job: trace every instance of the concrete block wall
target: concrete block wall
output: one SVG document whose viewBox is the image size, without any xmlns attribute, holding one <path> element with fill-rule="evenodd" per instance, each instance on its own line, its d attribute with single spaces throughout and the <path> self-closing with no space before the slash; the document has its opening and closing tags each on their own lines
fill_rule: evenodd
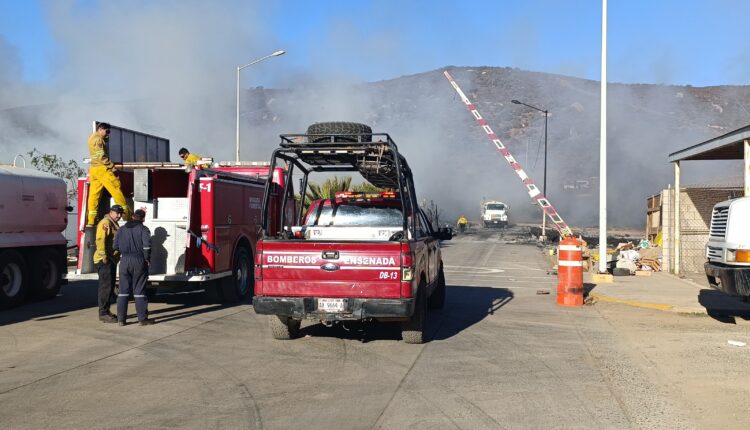
<svg viewBox="0 0 750 430">
<path fill-rule="evenodd" d="M 698 189 L 688 188 L 681 191 L 680 216 L 681 248 L 680 252 L 681 272 L 702 272 L 705 259 L 705 247 L 708 240 L 711 212 L 714 203 L 724 199 L 719 198 L 708 189 Z"/>
<path fill-rule="evenodd" d="M 680 256 L 680 272 L 703 272 L 703 265 L 706 261 L 705 252 L 705 247 L 708 241 L 711 213 L 714 205 L 719 202 L 742 195 L 743 189 L 739 187 L 690 187 L 681 189 L 680 200 L 680 233 L 681 237 Z M 674 270 L 673 240 L 674 234 L 673 218 L 674 214 L 673 202 L 674 198 L 674 189 L 662 190 L 662 212 L 663 262 L 669 262 L 663 265 L 671 271 Z"/>
<path fill-rule="evenodd" d="M 673 189 L 666 189 L 661 192 L 661 218 L 662 224 L 661 228 L 662 236 L 662 270 L 672 272 L 674 267 L 673 253 L 671 247 L 673 235 L 673 228 L 672 223 L 674 214 L 673 213 L 673 204 L 674 194 Z"/>
</svg>

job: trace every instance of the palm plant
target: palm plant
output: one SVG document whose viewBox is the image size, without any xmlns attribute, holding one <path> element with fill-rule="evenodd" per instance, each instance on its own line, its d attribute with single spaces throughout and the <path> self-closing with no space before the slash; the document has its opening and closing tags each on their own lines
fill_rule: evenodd
<svg viewBox="0 0 750 430">
<path fill-rule="evenodd" d="M 350 191 L 352 178 L 347 176 L 341 178 L 334 176 L 327 179 L 321 184 L 314 182 L 308 182 L 308 186 L 305 194 L 305 198 L 303 203 L 304 211 L 307 211 L 312 201 L 320 199 L 330 199 L 335 197 L 336 192 L 345 191 Z M 298 193 L 296 197 L 298 202 L 300 201 L 300 197 Z"/>
<path fill-rule="evenodd" d="M 368 193 L 378 193 L 384 190 L 371 184 L 372 183 L 364 182 L 359 184 L 355 184 L 351 186 L 351 191 L 355 192 Z"/>
<path fill-rule="evenodd" d="M 303 204 L 305 213 L 313 201 L 321 199 L 334 199 L 337 192 L 349 191 L 367 193 L 377 193 L 383 191 L 382 189 L 366 182 L 358 184 L 352 184 L 352 177 L 348 176 L 342 177 L 334 176 L 327 179 L 322 183 L 309 182 L 307 190 L 305 194 L 305 200 Z M 298 204 L 300 200 L 300 195 L 298 194 L 295 196 Z"/>
<path fill-rule="evenodd" d="M 335 197 L 336 192 L 350 191 L 351 187 L 352 178 L 347 176 L 341 178 L 334 176 L 327 179 L 321 184 L 310 182 L 308 185 L 308 189 L 306 193 L 306 199 L 311 201 L 319 199 L 330 199 Z"/>
</svg>

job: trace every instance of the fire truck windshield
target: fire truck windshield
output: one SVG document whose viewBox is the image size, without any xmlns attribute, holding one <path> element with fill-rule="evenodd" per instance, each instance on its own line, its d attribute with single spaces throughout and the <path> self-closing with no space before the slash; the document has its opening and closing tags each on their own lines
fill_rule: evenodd
<svg viewBox="0 0 750 430">
<path fill-rule="evenodd" d="M 361 203 L 343 201 L 345 202 L 335 202 L 331 204 L 322 204 L 316 208 L 310 213 L 306 224 L 309 226 L 347 226 L 370 227 L 397 227 L 401 226 L 403 222 L 403 218 L 400 206 L 396 206 L 392 203 L 386 204 L 365 204 Z"/>
<path fill-rule="evenodd" d="M 505 210 L 506 208 L 504 204 L 488 204 L 486 207 L 487 210 Z"/>
</svg>

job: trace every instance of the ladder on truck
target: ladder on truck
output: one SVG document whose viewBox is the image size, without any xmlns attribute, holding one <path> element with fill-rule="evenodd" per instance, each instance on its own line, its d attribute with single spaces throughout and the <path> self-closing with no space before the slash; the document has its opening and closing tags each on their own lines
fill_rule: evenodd
<svg viewBox="0 0 750 430">
<path fill-rule="evenodd" d="M 487 136 L 492 142 L 501 155 L 506 159 L 510 166 L 519 177 L 526 188 L 529 195 L 533 201 L 539 205 L 545 214 L 552 222 L 560 234 L 561 238 L 565 238 L 573 235 L 572 231 L 543 193 L 535 184 L 533 180 L 528 176 L 516 159 L 512 156 L 507 148 L 501 141 L 478 111 L 476 105 L 471 102 L 448 71 L 444 71 L 444 75 L 458 94 L 461 99 L 475 119 L 477 123 L 485 132 Z"/>
</svg>

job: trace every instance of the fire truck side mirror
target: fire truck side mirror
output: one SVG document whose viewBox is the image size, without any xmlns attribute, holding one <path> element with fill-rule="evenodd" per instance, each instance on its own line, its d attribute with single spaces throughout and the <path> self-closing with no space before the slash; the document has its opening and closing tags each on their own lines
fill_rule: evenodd
<svg viewBox="0 0 750 430">
<path fill-rule="evenodd" d="M 451 240 L 453 235 L 453 229 L 450 227 L 441 227 L 443 228 L 439 228 L 435 235 L 435 238 L 439 240 Z"/>
</svg>

